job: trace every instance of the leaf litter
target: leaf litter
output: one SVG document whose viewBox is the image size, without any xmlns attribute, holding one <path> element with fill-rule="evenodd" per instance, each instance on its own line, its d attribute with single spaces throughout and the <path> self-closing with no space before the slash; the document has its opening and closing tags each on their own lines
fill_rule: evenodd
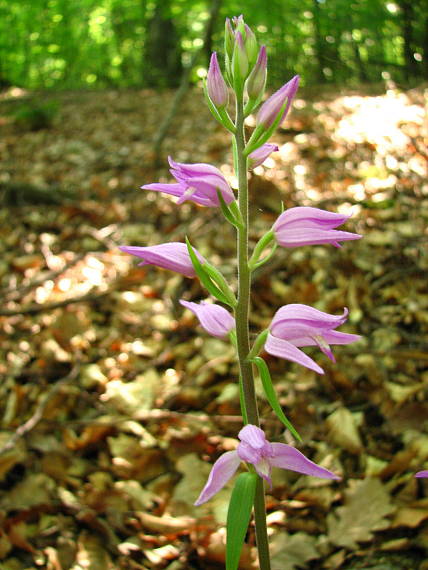
<svg viewBox="0 0 428 570">
<path fill-rule="evenodd" d="M 181 298 L 194 301 L 205 298 L 199 282 L 152 268 L 140 268 L 116 249 L 122 243 L 145 245 L 184 239 L 185 234 L 233 281 L 234 234 L 226 228 L 219 233 L 217 212 L 185 204 L 178 209 L 169 198 L 138 190 L 143 183 L 171 179 L 165 166 L 154 166 L 152 143 L 160 115 L 171 100 L 172 93 L 136 92 L 70 93 L 40 96 L 58 101 L 58 114 L 50 128 L 28 133 L 3 120 L 0 164 L 1 222 L 0 288 L 2 293 L 0 363 L 0 565 L 3 570 L 108 568 L 139 569 L 214 569 L 223 567 L 228 487 L 203 508 L 192 507 L 211 465 L 222 452 L 233 449 L 241 425 L 233 353 L 223 342 L 207 337 L 177 302 Z M 321 482 L 289 472 L 273 472 L 273 488 L 267 491 L 268 518 L 274 568 L 424 568 L 428 544 L 427 482 L 412 478 L 428 461 L 427 347 L 428 293 L 426 289 L 428 193 L 425 149 L 428 141 L 423 88 L 402 92 L 392 89 L 380 94 L 333 93 L 298 98 L 292 115 L 274 139 L 280 149 L 251 175 L 252 244 L 275 221 L 281 199 L 286 206 L 307 205 L 354 213 L 346 229 L 364 234 L 364 239 L 337 251 L 323 246 L 279 251 L 256 275 L 253 303 L 252 327 L 266 326 L 277 306 L 292 302 L 308 303 L 333 314 L 350 307 L 349 331 L 364 335 L 358 345 L 336 349 L 337 365 L 323 361 L 325 376 L 267 357 L 281 405 L 302 436 L 304 452 L 344 476 L 340 483 Z M 213 162 L 231 177 L 228 137 L 213 123 L 195 91 L 174 119 L 163 151 L 179 162 Z M 261 398 L 261 415 L 269 439 L 292 441 Z M 250 528 L 241 563 L 242 570 L 256 568 L 254 528 Z"/>
</svg>

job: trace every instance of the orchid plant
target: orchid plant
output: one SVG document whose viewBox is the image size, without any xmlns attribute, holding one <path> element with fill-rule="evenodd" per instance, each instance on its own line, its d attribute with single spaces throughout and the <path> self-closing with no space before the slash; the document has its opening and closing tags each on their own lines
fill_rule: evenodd
<svg viewBox="0 0 428 570">
<path fill-rule="evenodd" d="M 248 171 L 261 164 L 278 146 L 267 141 L 287 116 L 299 85 L 299 77 L 295 76 L 265 101 L 256 114 L 254 130 L 247 141 L 244 129 L 244 120 L 260 106 L 264 96 L 267 73 L 267 56 L 265 46 L 259 47 L 254 33 L 241 16 L 225 22 L 225 74 L 221 71 L 216 52 L 212 54 L 204 91 L 208 106 L 215 119 L 232 135 L 234 167 L 238 183 L 237 196 L 219 168 L 205 163 L 182 164 L 169 159 L 170 171 L 176 182 L 167 184 L 156 183 L 143 186 L 145 190 L 161 192 L 177 197 L 177 204 L 190 201 L 200 206 L 220 209 L 226 221 L 236 227 L 237 243 L 237 288 L 232 287 L 217 268 L 206 260 L 188 240 L 144 247 L 122 246 L 121 250 L 142 259 L 139 265 L 152 265 L 177 272 L 189 278 L 197 277 L 218 303 L 179 301 L 183 306 L 194 313 L 207 334 L 233 342 L 239 366 L 240 402 L 244 427 L 238 433 L 239 443 L 235 451 L 229 451 L 221 455 L 214 464 L 206 484 L 194 505 L 199 505 L 209 500 L 235 475 L 242 463 L 246 469 L 235 479 L 227 519 L 226 569 L 236 570 L 252 511 L 253 511 L 260 570 L 269 570 L 270 564 L 266 520 L 264 481 L 271 486 L 271 471 L 273 467 L 291 470 L 306 475 L 336 480 L 337 475 L 307 458 L 293 446 L 279 442 L 269 442 L 260 426 L 253 372 L 258 371 L 268 401 L 277 417 L 298 441 L 300 436 L 280 407 L 263 352 L 298 364 L 322 375 L 324 370 L 301 349 L 307 346 L 317 346 L 329 359 L 335 361 L 330 345 L 345 345 L 358 340 L 360 336 L 335 330 L 346 322 L 348 314 L 346 307 L 341 315 L 332 315 L 303 304 L 290 304 L 280 307 L 275 313 L 269 326 L 250 343 L 249 322 L 251 283 L 254 271 L 270 259 L 278 246 L 292 248 L 309 245 L 329 244 L 340 248 L 340 242 L 359 239 L 361 235 L 336 229 L 347 221 L 348 216 L 311 207 L 294 207 L 282 212 L 269 230 L 262 236 L 249 255 L 249 218 Z M 229 100 L 232 91 L 236 108 L 232 118 L 229 114 Z"/>
</svg>

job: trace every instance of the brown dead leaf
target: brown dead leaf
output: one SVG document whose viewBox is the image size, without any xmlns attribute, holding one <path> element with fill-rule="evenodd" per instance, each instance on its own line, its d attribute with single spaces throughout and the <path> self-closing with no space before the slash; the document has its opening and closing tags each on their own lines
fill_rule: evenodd
<svg viewBox="0 0 428 570">
<path fill-rule="evenodd" d="M 386 528 L 390 524 L 386 517 L 397 509 L 391 503 L 391 499 L 384 485 L 378 479 L 368 478 L 360 481 L 352 480 L 348 481 L 348 489 L 345 493 L 345 505 L 336 509 L 336 514 L 330 513 L 327 518 L 328 528 L 328 538 L 335 545 L 354 549 L 358 547 L 358 542 L 371 541 L 373 532 Z"/>
<path fill-rule="evenodd" d="M 303 532 L 298 532 L 294 534 L 289 534 L 284 532 L 277 535 L 271 540 L 272 562 L 272 570 L 294 570 L 298 568 L 305 567 L 307 562 L 320 558 L 321 554 L 316 548 L 317 538 Z"/>
</svg>

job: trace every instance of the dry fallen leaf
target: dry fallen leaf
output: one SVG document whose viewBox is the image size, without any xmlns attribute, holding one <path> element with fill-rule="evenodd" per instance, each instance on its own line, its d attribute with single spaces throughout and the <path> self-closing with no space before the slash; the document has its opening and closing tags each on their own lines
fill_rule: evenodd
<svg viewBox="0 0 428 570">
<path fill-rule="evenodd" d="M 335 545 L 354 549 L 358 547 L 358 542 L 370 541 L 375 531 L 388 527 L 390 523 L 386 517 L 395 511 L 396 507 L 391 504 L 391 499 L 387 490 L 380 480 L 371 478 L 363 480 L 349 480 L 348 489 L 345 493 L 345 505 L 337 508 L 335 514 L 331 513 L 327 516 L 328 528 L 328 538 Z"/>
<path fill-rule="evenodd" d="M 317 538 L 303 532 L 298 532 L 294 534 L 282 533 L 277 535 L 271 540 L 272 562 L 272 570 L 294 570 L 298 568 L 306 567 L 307 562 L 320 558 L 320 552 L 316 549 Z"/>
</svg>

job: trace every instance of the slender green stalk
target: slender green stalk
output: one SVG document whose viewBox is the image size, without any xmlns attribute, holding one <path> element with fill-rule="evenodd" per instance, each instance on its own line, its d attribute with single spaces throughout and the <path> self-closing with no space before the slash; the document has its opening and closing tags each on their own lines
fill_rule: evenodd
<svg viewBox="0 0 428 570">
<path fill-rule="evenodd" d="M 239 190 L 239 207 L 242 218 L 242 225 L 237 228 L 238 274 L 238 300 L 235 311 L 238 359 L 239 361 L 242 398 L 244 404 L 243 417 L 247 418 L 248 423 L 259 426 L 259 422 L 252 364 L 247 360 L 250 349 L 249 334 L 249 315 L 251 274 L 248 262 L 248 196 L 247 159 L 244 154 L 245 144 L 244 121 L 244 112 L 242 96 L 237 95 L 236 130 L 235 134 L 236 152 L 236 162 Z M 254 503 L 256 534 L 260 570 L 271 570 L 267 534 L 265 501 L 263 481 L 259 476 L 257 484 Z"/>
</svg>

